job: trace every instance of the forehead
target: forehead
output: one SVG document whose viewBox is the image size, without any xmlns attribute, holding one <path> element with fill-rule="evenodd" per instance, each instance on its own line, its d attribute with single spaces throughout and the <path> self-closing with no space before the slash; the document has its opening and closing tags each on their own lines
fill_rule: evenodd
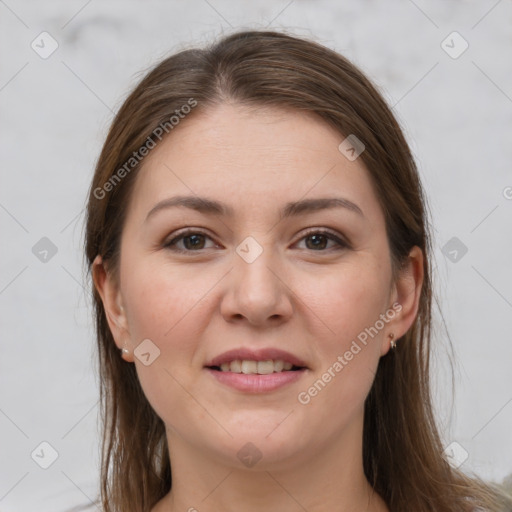
<svg viewBox="0 0 512 512">
<path fill-rule="evenodd" d="M 345 137 L 316 115 L 293 110 L 247 107 L 230 104 L 221 104 L 187 118 L 145 158 L 134 187 L 130 210 L 136 215 L 146 215 L 153 205 L 173 195 L 195 195 L 219 200 L 229 205 L 239 214 L 281 210 L 283 204 L 303 198 L 342 196 L 359 205 L 367 218 L 377 221 L 382 219 L 369 174 L 360 158 L 350 162 L 337 148 Z"/>
</svg>

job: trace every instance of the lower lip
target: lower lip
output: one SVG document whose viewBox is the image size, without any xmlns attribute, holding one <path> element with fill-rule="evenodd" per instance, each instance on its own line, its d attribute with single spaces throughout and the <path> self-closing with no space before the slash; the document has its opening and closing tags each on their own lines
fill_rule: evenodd
<svg viewBox="0 0 512 512">
<path fill-rule="evenodd" d="M 302 377 L 306 370 L 305 368 L 297 371 L 290 371 L 276 372 L 266 375 L 226 372 L 205 368 L 209 373 L 221 383 L 243 392 L 256 393 L 261 393 L 273 391 L 298 380 Z"/>
</svg>

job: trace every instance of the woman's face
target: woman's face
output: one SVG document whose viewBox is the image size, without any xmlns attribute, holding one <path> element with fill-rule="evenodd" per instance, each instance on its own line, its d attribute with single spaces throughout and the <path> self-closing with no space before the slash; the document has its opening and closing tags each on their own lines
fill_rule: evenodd
<svg viewBox="0 0 512 512">
<path fill-rule="evenodd" d="M 314 116 L 283 110 L 251 110 L 235 105 L 224 104 L 186 119 L 150 153 L 138 175 L 122 236 L 119 287 L 107 279 L 104 300 L 117 346 L 131 349 L 126 359 L 134 362 L 144 393 L 175 441 L 232 465 L 282 468 L 313 456 L 319 449 L 360 435 L 364 401 L 371 387 L 380 357 L 389 350 L 389 332 L 401 337 L 409 326 L 401 317 L 398 291 L 391 281 L 391 265 L 384 218 L 361 158 L 349 159 L 337 148 L 345 138 Z M 319 199 L 342 199 L 357 206 L 343 207 L 343 201 L 322 208 Z M 175 196 L 188 197 L 190 207 L 169 205 Z"/>
</svg>

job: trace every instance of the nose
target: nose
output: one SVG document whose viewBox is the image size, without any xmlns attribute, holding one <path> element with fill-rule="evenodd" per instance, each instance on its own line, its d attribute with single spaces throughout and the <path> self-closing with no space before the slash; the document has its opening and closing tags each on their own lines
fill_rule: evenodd
<svg viewBox="0 0 512 512">
<path fill-rule="evenodd" d="M 239 322 L 246 321 L 255 326 L 276 326 L 288 320 L 293 315 L 293 306 L 291 285 L 288 281 L 286 273 L 273 254 L 271 249 L 266 248 L 254 261 L 246 260 L 237 254 L 234 255 L 234 268 L 229 274 L 227 285 L 228 289 L 223 298 L 221 305 L 221 313 L 227 322 Z"/>
</svg>

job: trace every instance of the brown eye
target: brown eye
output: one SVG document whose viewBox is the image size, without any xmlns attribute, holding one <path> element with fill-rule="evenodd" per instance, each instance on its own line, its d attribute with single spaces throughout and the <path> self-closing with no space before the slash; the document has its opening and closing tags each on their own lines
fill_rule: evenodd
<svg viewBox="0 0 512 512">
<path fill-rule="evenodd" d="M 318 252 L 328 252 L 324 250 L 326 249 L 329 241 L 334 242 L 335 246 L 330 248 L 331 249 L 337 250 L 345 248 L 348 248 L 348 244 L 346 243 L 333 233 L 326 231 L 311 231 L 305 236 L 300 240 L 306 240 L 306 244 L 306 248 Z M 309 243 L 307 242 L 308 240 L 312 241 Z"/>
<path fill-rule="evenodd" d="M 170 242 L 165 243 L 164 247 L 172 250 L 178 252 L 192 252 L 201 250 L 205 248 L 205 239 L 212 239 L 204 233 L 189 230 L 183 233 L 169 241 Z M 183 247 L 177 247 L 180 242 L 183 242 Z"/>
<path fill-rule="evenodd" d="M 207 240 L 214 241 L 207 235 L 199 231 L 187 230 L 164 244 L 164 248 L 168 249 L 175 252 L 184 253 L 200 252 L 202 250 L 210 248 L 205 246 Z M 331 232 L 323 230 L 312 230 L 299 241 L 306 240 L 306 249 L 317 252 L 328 252 L 331 250 L 340 250 L 349 248 L 349 245 L 336 235 Z M 328 247 L 330 241 L 334 246 Z"/>
</svg>

